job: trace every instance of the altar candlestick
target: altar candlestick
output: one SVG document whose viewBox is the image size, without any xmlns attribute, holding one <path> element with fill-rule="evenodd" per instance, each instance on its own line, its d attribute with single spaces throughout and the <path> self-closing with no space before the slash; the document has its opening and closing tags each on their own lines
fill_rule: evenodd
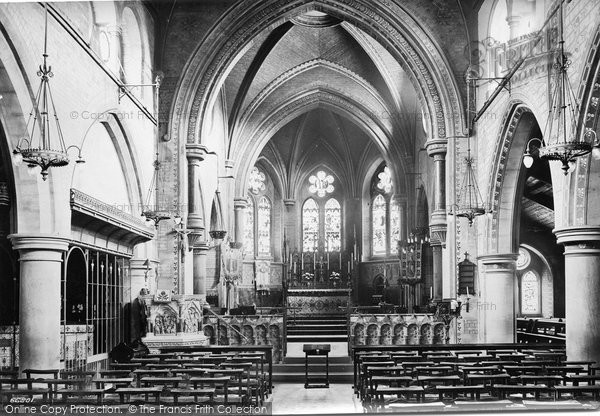
<svg viewBox="0 0 600 416">
<path fill-rule="evenodd" d="M 316 251 L 314 251 L 313 260 L 313 269 L 316 270 Z"/>
<path fill-rule="evenodd" d="M 304 270 L 304 257 L 302 252 L 301 257 L 301 270 Z"/>
<path fill-rule="evenodd" d="M 339 267 L 341 271 L 342 265 L 342 257 L 341 248 L 340 246 L 339 257 Z"/>
<path fill-rule="evenodd" d="M 293 264 L 293 273 L 296 274 L 296 270 L 297 264 L 295 261 Z"/>
<path fill-rule="evenodd" d="M 430 299 L 433 299 L 433 286 L 431 286 L 430 289 Z"/>
<path fill-rule="evenodd" d="M 466 290 L 467 297 L 469 297 L 469 288 L 467 285 Z"/>
<path fill-rule="evenodd" d="M 329 271 L 330 263 L 330 255 L 328 250 L 327 255 L 327 268 Z"/>
<path fill-rule="evenodd" d="M 351 263 L 352 262 L 348 261 L 348 271 L 349 275 L 351 271 Z"/>
</svg>

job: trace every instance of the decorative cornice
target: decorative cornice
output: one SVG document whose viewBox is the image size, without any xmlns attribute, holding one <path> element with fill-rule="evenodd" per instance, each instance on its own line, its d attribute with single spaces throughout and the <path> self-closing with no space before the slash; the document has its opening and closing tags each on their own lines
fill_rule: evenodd
<svg viewBox="0 0 600 416">
<path fill-rule="evenodd" d="M 146 241 L 150 240 L 154 238 L 154 231 L 145 224 L 147 223 L 111 205 L 107 204 L 76 189 L 71 189 L 70 194 L 70 204 L 73 211 L 79 212 L 95 219 L 112 225 L 135 235 L 137 240 Z"/>
</svg>

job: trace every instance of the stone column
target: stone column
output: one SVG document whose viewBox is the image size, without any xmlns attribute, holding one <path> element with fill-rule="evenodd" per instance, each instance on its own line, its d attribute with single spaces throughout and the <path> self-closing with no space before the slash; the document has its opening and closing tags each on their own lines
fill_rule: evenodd
<svg viewBox="0 0 600 416">
<path fill-rule="evenodd" d="M 510 343 L 515 342 L 515 293 L 514 289 L 516 284 L 515 264 L 518 254 L 492 254 L 480 256 L 478 260 L 483 264 L 483 273 L 481 281 L 483 287 L 479 288 L 481 292 L 481 301 L 474 305 L 470 305 L 470 308 L 477 308 L 480 319 L 480 339 L 485 343 Z"/>
<path fill-rule="evenodd" d="M 61 266 L 63 253 L 68 249 L 68 239 L 50 235 L 24 234 L 14 234 L 8 236 L 12 243 L 14 250 L 19 251 L 20 273 L 19 316 L 19 366 L 21 370 L 30 368 L 39 369 L 56 369 L 60 368 L 61 308 Z"/>
<path fill-rule="evenodd" d="M 234 227 L 235 231 L 234 236 L 236 243 L 244 243 L 245 219 L 245 211 L 247 206 L 247 202 L 246 198 L 239 197 L 234 199 L 234 210 L 235 216 L 234 218 L 235 222 Z"/>
<path fill-rule="evenodd" d="M 434 159 L 434 209 L 430 221 L 430 230 L 433 261 L 433 294 L 434 300 L 441 300 L 443 297 L 443 249 L 446 243 L 447 226 L 446 213 L 446 165 L 445 160 L 447 149 L 447 143 L 446 139 L 434 139 L 428 141 L 426 145 L 428 155 Z"/>
<path fill-rule="evenodd" d="M 556 229 L 557 243 L 565 245 L 565 306 L 566 328 L 566 352 L 569 360 L 586 360 L 600 362 L 600 327 L 598 320 L 600 313 L 600 226 L 577 226 L 566 228 Z"/>
<path fill-rule="evenodd" d="M 208 244 L 204 241 L 197 241 L 193 247 L 193 295 L 200 295 L 201 300 L 205 302 L 207 290 L 206 292 L 207 264 Z"/>
<path fill-rule="evenodd" d="M 198 144 L 186 144 L 186 155 L 188 162 L 188 204 L 187 227 L 192 230 L 204 230 L 204 222 L 202 214 L 203 208 L 200 194 L 199 181 L 200 164 L 203 160 L 208 151 L 205 146 Z"/>
</svg>

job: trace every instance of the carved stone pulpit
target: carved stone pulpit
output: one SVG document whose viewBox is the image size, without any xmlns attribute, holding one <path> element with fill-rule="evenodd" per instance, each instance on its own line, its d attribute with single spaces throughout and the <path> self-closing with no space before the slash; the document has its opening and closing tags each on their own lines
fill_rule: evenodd
<svg viewBox="0 0 600 416">
<path fill-rule="evenodd" d="M 147 322 L 147 335 L 142 340 L 152 352 L 162 347 L 171 346 L 208 345 L 208 341 L 202 330 L 202 301 L 199 295 L 186 295 L 172 294 L 168 291 L 162 290 L 153 295 L 142 296 L 145 303 Z"/>
</svg>

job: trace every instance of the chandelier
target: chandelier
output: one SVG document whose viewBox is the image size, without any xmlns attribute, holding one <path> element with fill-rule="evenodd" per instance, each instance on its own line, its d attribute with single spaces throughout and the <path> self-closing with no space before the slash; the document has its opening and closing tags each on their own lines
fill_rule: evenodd
<svg viewBox="0 0 600 416">
<path fill-rule="evenodd" d="M 53 75 L 51 66 L 47 65 L 47 38 L 48 16 L 47 5 L 44 3 L 45 13 L 43 62 L 39 67 L 37 74 L 41 79 L 39 87 L 35 96 L 35 101 L 28 118 L 26 126 L 27 136 L 20 139 L 13 151 L 13 158 L 15 165 L 19 165 L 24 161 L 32 171 L 39 166 L 41 170 L 42 179 L 47 181 L 48 171 L 51 167 L 61 167 L 69 164 L 68 151 L 72 148 L 78 149 L 78 155 L 76 163 L 84 163 L 81 153 L 81 148 L 75 145 L 66 146 L 63 137 L 50 87 L 49 80 Z M 53 129 L 55 131 L 56 137 L 51 134 Z"/>
<path fill-rule="evenodd" d="M 153 163 L 154 171 L 143 209 L 142 214 L 146 219 L 154 222 L 156 227 L 160 221 L 168 219 L 178 215 L 169 210 L 161 209 L 160 206 L 160 198 L 159 192 L 162 190 L 164 193 L 164 178 L 161 177 L 161 168 L 162 164 L 160 160 L 159 147 L 160 137 L 159 128 L 157 124 L 155 142 L 156 146 L 155 153 L 156 157 Z M 155 83 L 151 85 L 155 87 L 155 100 L 156 114 L 159 114 L 159 96 L 160 86 L 162 79 L 162 74 L 158 74 L 155 79 Z"/>
<path fill-rule="evenodd" d="M 596 133 L 590 130 L 578 137 L 576 121 L 579 113 L 579 106 L 568 77 L 567 71 L 571 63 L 564 52 L 563 14 L 562 1 L 559 10 L 559 46 L 558 55 L 553 66 L 555 70 L 552 97 L 543 136 L 548 139 L 532 138 L 527 144 L 523 159 L 525 167 L 530 168 L 533 164 L 533 150 L 531 146 L 536 140 L 539 144 L 539 158 L 550 161 L 560 161 L 565 175 L 569 172 L 570 164 L 574 163 L 576 158 L 586 155 L 599 145 Z"/>
<path fill-rule="evenodd" d="M 470 141 L 469 141 L 467 156 L 465 159 L 466 169 L 459 195 L 459 203 L 452 206 L 449 215 L 453 215 L 457 217 L 462 217 L 466 218 L 471 226 L 475 217 L 482 215 L 489 211 L 484 208 L 483 200 L 476 179 L 473 167 L 474 160 L 471 156 Z"/>
</svg>

